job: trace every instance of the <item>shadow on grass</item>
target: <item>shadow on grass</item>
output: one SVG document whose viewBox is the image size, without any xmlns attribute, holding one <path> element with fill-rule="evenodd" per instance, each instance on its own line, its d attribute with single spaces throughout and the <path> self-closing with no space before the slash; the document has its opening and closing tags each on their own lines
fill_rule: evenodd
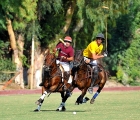
<svg viewBox="0 0 140 120">
<path fill-rule="evenodd" d="M 88 112 L 84 110 L 70 110 L 62 111 L 50 110 L 41 110 L 39 111 L 29 111 L 32 112 L 49 112 L 47 111 L 52 112 L 75 112 L 73 111 L 78 112 Z"/>
</svg>

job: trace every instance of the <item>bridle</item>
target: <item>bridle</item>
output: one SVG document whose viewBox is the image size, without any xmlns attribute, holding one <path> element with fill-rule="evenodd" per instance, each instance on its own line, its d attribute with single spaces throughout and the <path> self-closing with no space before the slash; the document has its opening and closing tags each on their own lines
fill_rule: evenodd
<svg viewBox="0 0 140 120">
<path fill-rule="evenodd" d="M 44 62 L 44 65 L 45 71 L 50 71 L 52 68 L 53 63 L 56 62 L 56 57 L 52 54 L 54 53 L 48 53 L 46 56 L 46 58 Z M 48 61 L 51 61 L 49 63 L 45 62 L 49 59 L 52 59 Z M 53 59 L 50 58 L 53 57 Z M 51 56 L 50 57 L 50 55 L 51 55 Z"/>
<path fill-rule="evenodd" d="M 48 82 L 50 82 L 53 78 L 57 76 L 62 77 L 62 74 L 60 69 L 57 65 L 56 63 L 57 57 L 56 58 L 54 53 L 48 53 L 45 58 L 46 58 L 44 62 L 44 68 L 43 66 L 44 70 L 44 75 L 45 73 L 48 79 Z M 62 81 L 60 81 L 57 86 L 57 88 L 53 91 L 55 91 L 59 90 L 62 86 L 61 85 Z M 48 96 L 52 93 L 51 91 L 50 94 Z"/>
</svg>

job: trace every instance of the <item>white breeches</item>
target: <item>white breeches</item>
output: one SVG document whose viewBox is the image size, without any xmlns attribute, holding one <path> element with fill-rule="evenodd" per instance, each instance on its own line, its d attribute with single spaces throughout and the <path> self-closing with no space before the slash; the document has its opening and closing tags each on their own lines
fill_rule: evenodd
<svg viewBox="0 0 140 120">
<path fill-rule="evenodd" d="M 56 62 L 57 64 L 61 64 L 64 69 L 64 71 L 69 72 L 71 70 L 70 65 L 68 62 L 62 62 L 58 60 Z M 73 82 L 72 81 L 72 76 L 70 75 L 68 82 L 69 83 Z M 62 76 L 63 76 L 63 75 L 62 74 Z M 63 80 L 62 79 L 62 81 L 63 81 Z"/>
<path fill-rule="evenodd" d="M 89 64 L 91 64 L 93 66 L 97 66 L 97 61 L 95 60 L 90 59 L 90 62 Z M 89 59 L 89 58 L 84 57 L 84 61 L 87 61 L 85 60 Z"/>
<path fill-rule="evenodd" d="M 57 64 L 61 64 L 64 69 L 64 71 L 70 71 L 70 64 L 67 62 L 62 62 L 58 60 L 56 62 Z"/>
</svg>

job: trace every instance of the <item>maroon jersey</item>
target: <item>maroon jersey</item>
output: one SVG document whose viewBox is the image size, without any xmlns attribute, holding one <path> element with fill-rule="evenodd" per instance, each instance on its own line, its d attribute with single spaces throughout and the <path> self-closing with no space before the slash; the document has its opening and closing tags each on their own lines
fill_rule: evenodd
<svg viewBox="0 0 140 120">
<path fill-rule="evenodd" d="M 74 50 L 72 46 L 67 47 L 62 43 L 58 43 L 56 47 L 57 48 L 61 48 L 61 50 L 58 54 L 58 58 L 60 58 L 62 56 L 69 57 L 73 57 L 74 55 Z M 63 62 L 69 62 L 67 60 L 63 60 Z"/>
</svg>

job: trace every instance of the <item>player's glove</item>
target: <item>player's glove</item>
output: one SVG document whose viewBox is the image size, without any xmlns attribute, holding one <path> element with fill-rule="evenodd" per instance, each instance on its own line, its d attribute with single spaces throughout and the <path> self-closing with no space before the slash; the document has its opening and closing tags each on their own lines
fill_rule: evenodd
<svg viewBox="0 0 140 120">
<path fill-rule="evenodd" d="M 104 52 L 103 55 L 105 57 L 109 56 L 108 55 L 107 52 Z"/>
</svg>

